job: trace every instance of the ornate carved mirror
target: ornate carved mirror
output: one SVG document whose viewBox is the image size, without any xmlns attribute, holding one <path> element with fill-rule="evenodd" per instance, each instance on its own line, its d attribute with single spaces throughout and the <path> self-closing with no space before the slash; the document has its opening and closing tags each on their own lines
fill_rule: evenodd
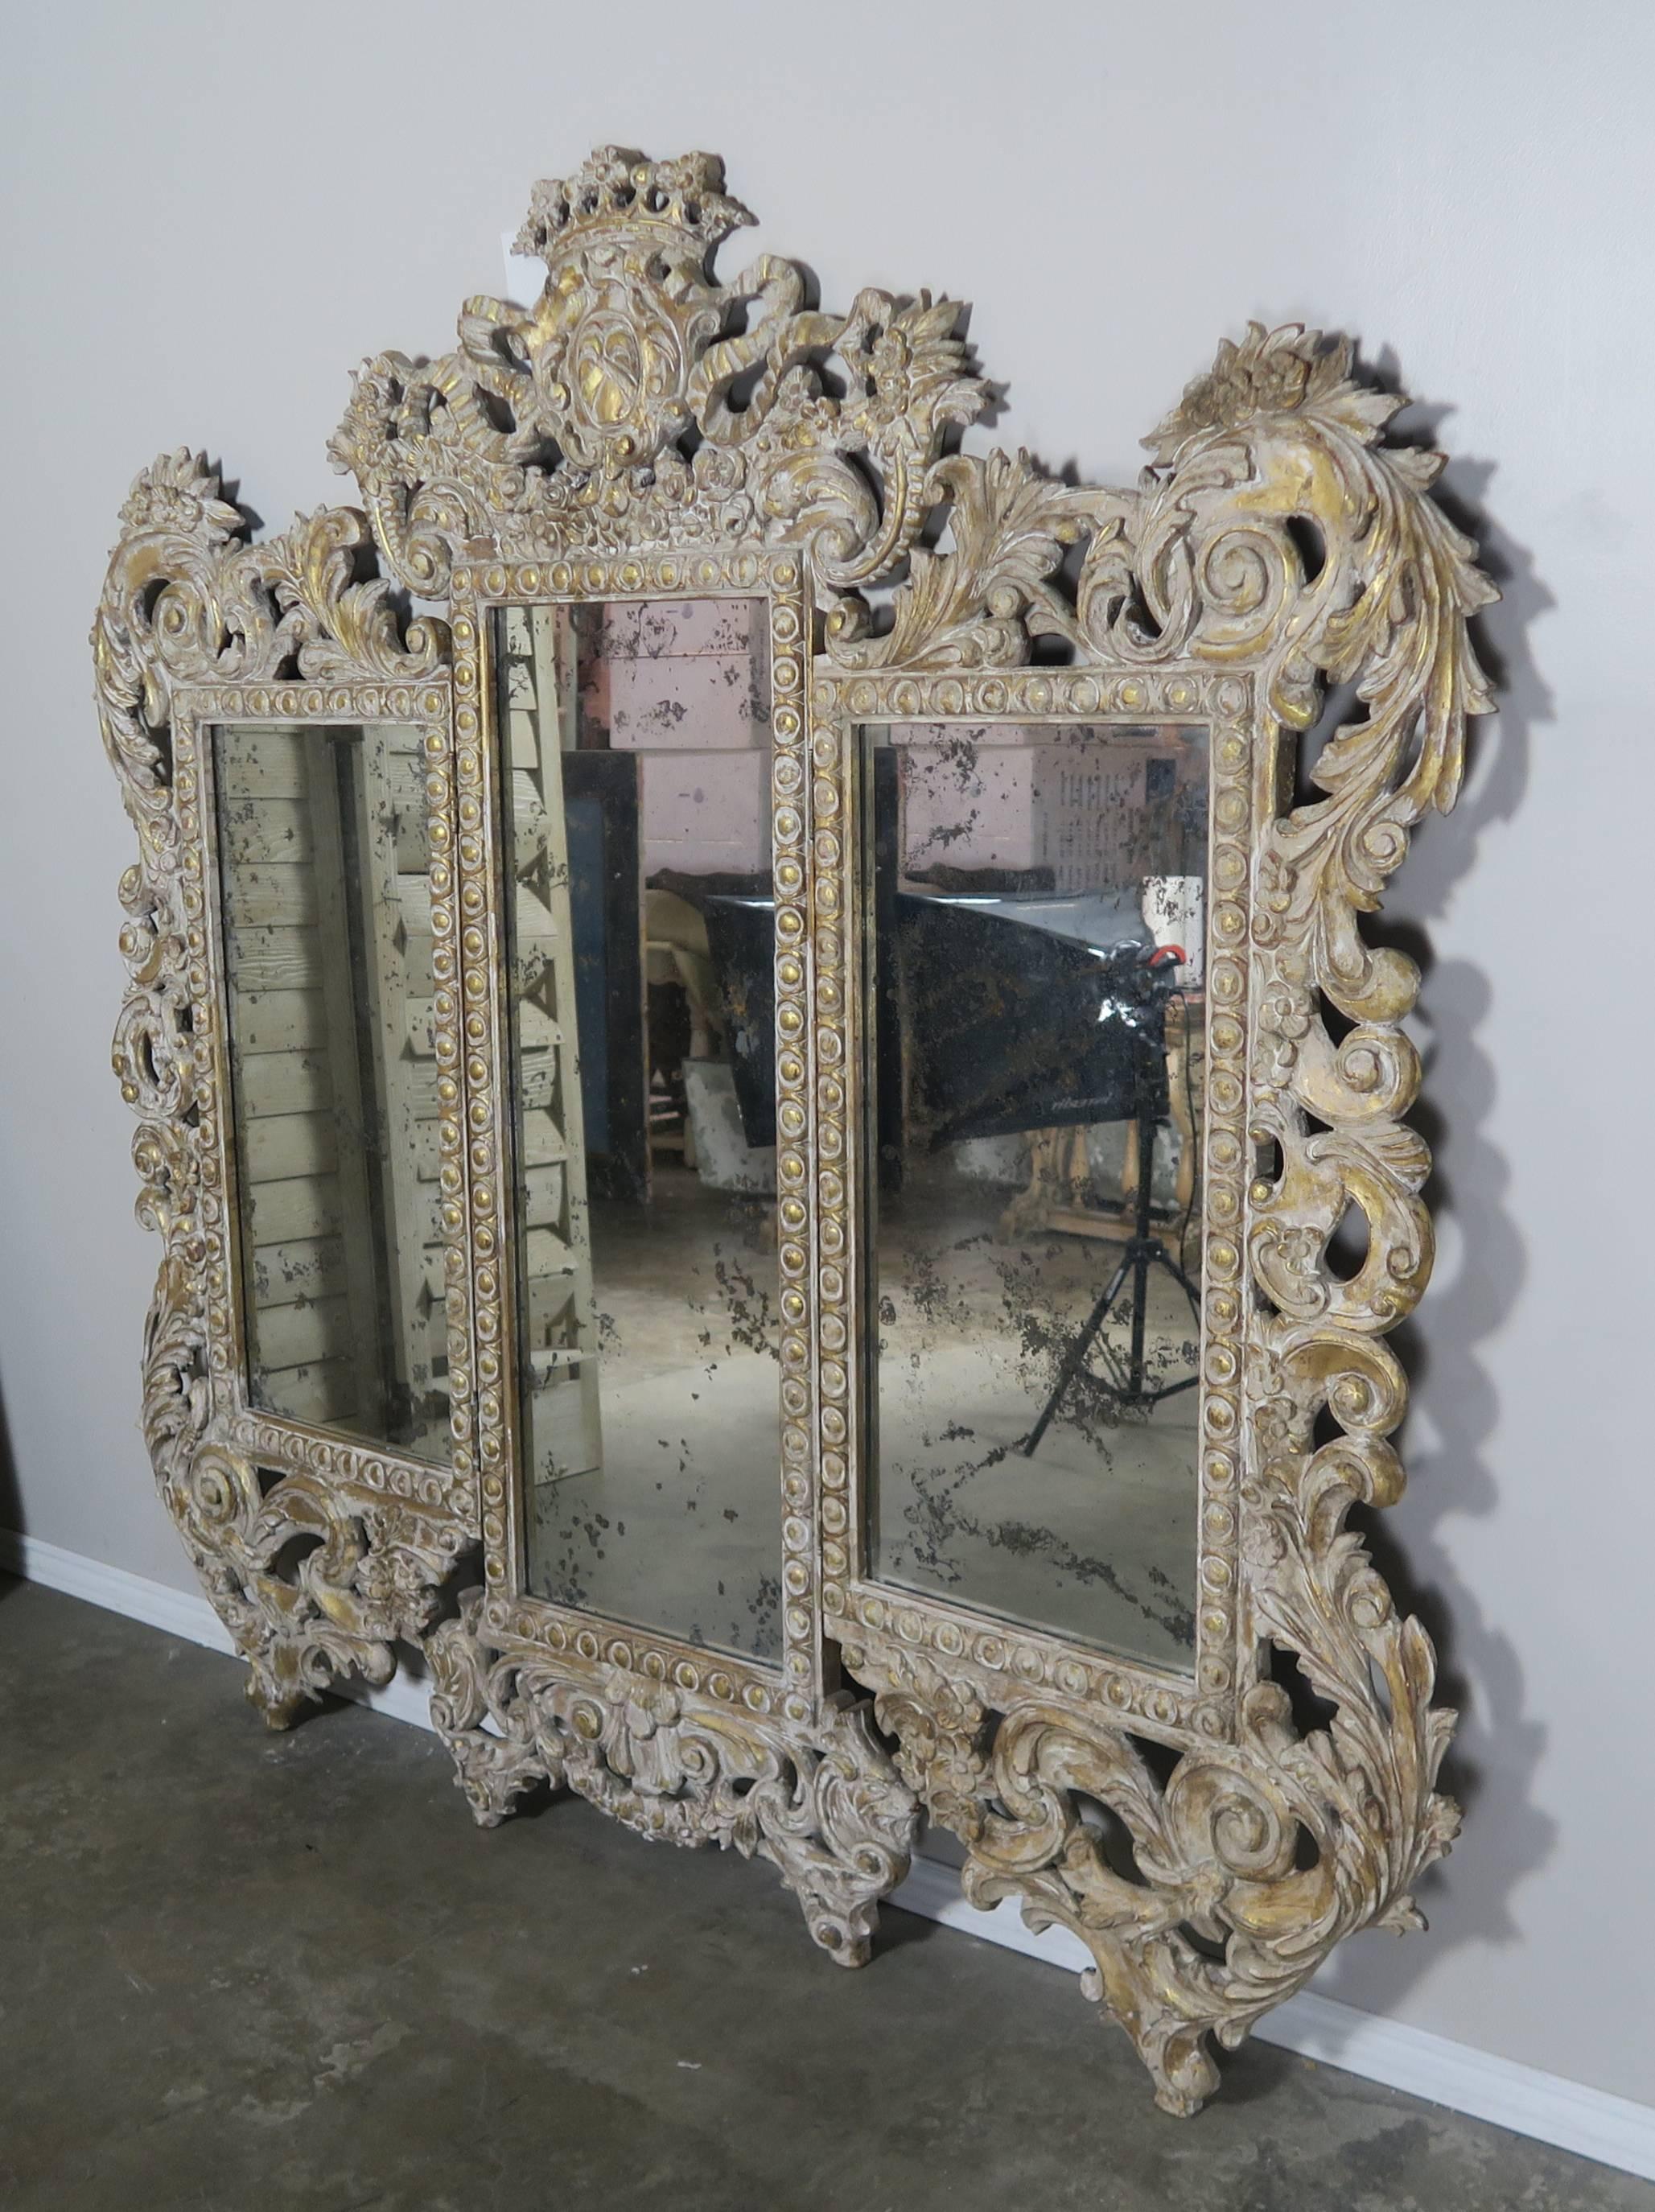
<svg viewBox="0 0 1655 2212">
<path fill-rule="evenodd" d="M 1232 2045 L 1357 1927 L 1411 1924 L 1410 1884 L 1452 1837 L 1428 1639 L 1394 1607 L 1346 1516 L 1397 1496 L 1403 1377 L 1383 1337 L 1416 1304 L 1431 1265 L 1409 961 L 1361 935 L 1421 816 L 1452 804 L 1467 716 L 1487 706 L 1465 624 L 1490 590 L 1429 493 L 1440 458 L 1382 439 L 1398 402 L 1355 377 L 1349 345 L 1291 327 L 1228 344 L 1158 430 L 1138 488 L 1094 490 L 959 441 L 985 403 L 951 302 L 864 291 L 846 315 L 819 310 L 797 267 L 767 257 L 725 283 L 712 258 L 746 216 L 706 155 L 663 164 L 604 149 L 572 180 L 538 185 L 518 248 L 547 266 L 534 306 L 469 301 L 453 354 L 366 363 L 331 451 L 363 498 L 258 546 L 203 462 L 163 459 L 136 483 L 94 635 L 104 730 L 141 842 L 123 889 L 132 979 L 115 1051 L 163 1265 L 146 1345 L 146 1425 L 161 1489 L 273 1723 L 352 1669 L 379 1680 L 420 1644 L 464 1790 L 486 1825 L 533 1783 L 566 1784 L 646 1834 L 770 1858 L 834 1957 L 859 1964 L 923 1820 L 961 1839 L 967 1893 L 1073 1929 L 1097 1961 L 1087 1987 L 1132 2034 L 1168 2110 L 1193 2111 L 1215 2084 L 1208 2036 Z M 1301 763 L 1331 686 L 1351 703 Z"/>
</svg>

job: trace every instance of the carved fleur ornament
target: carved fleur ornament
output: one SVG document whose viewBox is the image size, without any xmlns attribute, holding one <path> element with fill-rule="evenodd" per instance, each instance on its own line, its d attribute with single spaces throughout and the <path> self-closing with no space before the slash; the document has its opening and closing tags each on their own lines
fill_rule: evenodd
<svg viewBox="0 0 1655 2212">
<path fill-rule="evenodd" d="M 139 843 L 120 888 L 128 981 L 113 1064 L 136 1119 L 140 1218 L 163 1242 L 144 1343 L 143 1423 L 161 1492 L 273 1725 L 349 1674 L 383 1682 L 419 1646 L 464 1795 L 486 1826 L 532 1784 L 566 1785 L 646 1834 L 767 1858 L 832 1955 L 859 1963 L 924 1815 L 960 1838 L 967 1896 L 1070 1929 L 1093 1955 L 1088 1992 L 1131 2033 L 1168 2111 L 1193 2112 L 1215 2085 L 1211 2040 L 1232 2047 L 1357 1929 L 1418 1925 L 1409 1892 L 1453 1838 L 1458 1814 L 1434 1785 L 1453 1717 L 1434 1705 L 1431 1643 L 1396 1607 L 1348 1517 L 1397 1498 L 1405 1381 L 1385 1334 L 1417 1304 L 1433 1261 L 1425 1146 L 1407 1122 L 1421 1068 L 1403 1025 L 1420 985 L 1413 963 L 1361 934 L 1422 815 L 1454 803 L 1467 718 L 1489 708 L 1466 625 L 1494 592 L 1430 492 L 1442 458 L 1384 438 L 1401 401 L 1361 381 L 1349 343 L 1291 326 L 1228 341 L 1147 441 L 1152 463 L 1129 490 L 1058 483 L 1025 454 L 961 447 L 990 396 L 961 341 L 959 304 L 870 289 L 829 313 L 794 264 L 766 255 L 725 280 L 713 261 L 749 216 L 707 155 L 658 163 L 603 148 L 571 179 L 537 185 L 517 246 L 547 269 L 533 305 L 468 300 L 453 350 L 431 360 L 385 352 L 361 368 L 330 452 L 361 495 L 259 544 L 212 469 L 181 450 L 142 472 L 126 503 L 93 635 L 101 728 Z M 1185 1672 L 880 1583 L 865 1534 L 872 1456 L 862 1088 L 874 1043 L 862 1012 L 869 870 L 858 829 L 864 725 L 1063 721 L 1187 723 L 1210 733 L 1195 1644 Z M 767 625 L 774 908 L 780 1656 L 746 1659 L 526 1594 L 510 1345 L 510 1184 L 489 620 L 499 608 L 704 596 L 760 603 Z M 238 1156 L 214 732 L 397 732 L 422 813 L 416 1028 L 433 1136 L 428 1306 L 447 1439 L 391 1446 L 328 1417 L 272 1412 L 255 1384 Z M 1294 799 L 1293 749 L 1334 684 L 1357 701 Z M 1354 1209 L 1367 1231 L 1355 1273 L 1336 1273 L 1328 1247 Z M 1283 1685 L 1297 1675 L 1322 1716 L 1304 1727 Z M 274 776 L 275 734 L 245 774 Z"/>
</svg>

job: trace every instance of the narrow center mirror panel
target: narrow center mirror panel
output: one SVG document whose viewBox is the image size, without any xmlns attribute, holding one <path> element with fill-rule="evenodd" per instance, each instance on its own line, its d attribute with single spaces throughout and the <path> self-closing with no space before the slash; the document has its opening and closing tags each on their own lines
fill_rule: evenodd
<svg viewBox="0 0 1655 2212">
<path fill-rule="evenodd" d="M 421 730 L 403 725 L 230 725 L 214 732 L 219 872 L 239 1212 L 242 1326 L 251 1405 L 426 1460 L 446 1461 L 449 1449 L 444 1239 L 440 1206 L 427 805 Z"/>
<path fill-rule="evenodd" d="M 524 1583 L 530 1594 L 751 1658 L 779 1659 L 779 1516 L 769 673 L 765 602 L 729 599 L 516 607 L 493 615 L 506 871 L 516 1234 L 515 1276 Z"/>
<path fill-rule="evenodd" d="M 1167 1667 L 1194 1665 L 1204 932 L 1208 765 L 1204 729 L 917 724 L 864 731 L 869 943 L 870 1140 L 877 1166 L 871 1266 L 876 1343 L 869 1560 L 877 1578 Z"/>
</svg>

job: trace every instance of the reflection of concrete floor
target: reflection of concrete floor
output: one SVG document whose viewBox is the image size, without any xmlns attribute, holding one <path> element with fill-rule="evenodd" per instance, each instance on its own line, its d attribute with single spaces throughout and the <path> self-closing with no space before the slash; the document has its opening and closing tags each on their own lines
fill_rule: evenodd
<svg viewBox="0 0 1655 2212">
<path fill-rule="evenodd" d="M 1149 1413 L 1124 1413 L 1083 1375 L 1071 1387 L 1034 1455 L 1021 1451 L 1054 1385 L 1064 1353 L 1120 1259 L 1118 1244 L 1052 1233 L 1001 1245 L 993 1235 L 1008 1193 L 928 1165 L 887 1208 L 880 1252 L 881 1338 L 878 1474 L 873 1556 L 880 1577 L 1166 1665 L 1191 1662 L 1197 1536 L 1195 1466 L 1197 1392 L 1181 1392 Z M 1195 1327 L 1188 1300 L 1172 1278 L 1157 1270 L 1150 1279 L 1147 1380 L 1151 1388 L 1194 1372 Z M 1125 1350 L 1128 1309 L 1123 1306 L 1106 1326 L 1089 1364 L 1097 1376 L 1125 1378 L 1114 1358 Z"/>
<path fill-rule="evenodd" d="M 991 1236 L 1007 1193 L 960 1179 L 913 1179 L 880 1238 L 881 1444 L 874 1556 L 882 1577 L 1168 1665 L 1190 1663 L 1196 1545 L 1195 1392 L 1181 1394 L 1149 1416 L 1118 1419 L 1082 1379 L 1065 1401 L 1033 1459 L 1019 1452 L 1050 1390 L 1062 1352 L 1119 1256 L 1117 1245 L 1053 1235 L 1003 1247 Z M 680 1168 L 663 1166 L 650 1210 L 594 1206 L 594 1267 L 603 1333 L 603 1468 L 539 1490 L 530 1520 L 530 1584 L 540 1595 L 772 1661 L 779 1656 L 779 1492 L 774 1256 L 764 1232 L 769 1206 L 718 1197 Z M 1191 1329 L 1183 1295 L 1164 1277 L 1151 1294 L 1151 1375 L 1165 1381 L 1187 1371 Z"/>
<path fill-rule="evenodd" d="M 658 1370 L 635 1383 L 606 1366 L 602 1406 L 604 1468 L 540 1487 L 530 1547 L 531 1586 L 544 1595 L 713 1646 L 769 1660 L 779 1659 L 780 1527 L 776 1364 L 740 1351 L 723 1362 Z"/>
<path fill-rule="evenodd" d="M 733 1200 L 706 1190 L 679 1165 L 658 1166 L 650 1209 L 593 1203 L 594 1283 L 601 1323 L 603 1468 L 538 1489 L 529 1529 L 530 1588 L 546 1597 L 761 1659 L 779 1659 L 780 1518 L 778 1370 L 775 1355 L 776 1256 L 763 1231 L 771 1205 Z"/>
</svg>

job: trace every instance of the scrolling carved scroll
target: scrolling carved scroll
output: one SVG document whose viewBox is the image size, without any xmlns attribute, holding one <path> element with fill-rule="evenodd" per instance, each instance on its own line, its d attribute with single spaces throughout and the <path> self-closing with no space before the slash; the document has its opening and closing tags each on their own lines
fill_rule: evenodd
<svg viewBox="0 0 1655 2212">
<path fill-rule="evenodd" d="M 840 647 L 852 667 L 905 672 L 852 707 L 935 712 L 955 672 L 1015 667 L 1041 635 L 1065 640 L 1075 668 L 1117 678 L 1117 698 L 1168 705 L 1189 678 L 1227 671 L 1248 679 L 1255 726 L 1226 740 L 1273 791 L 1277 744 L 1314 721 L 1328 683 L 1352 684 L 1361 711 L 1325 743 L 1310 771 L 1324 797 L 1265 817 L 1250 841 L 1228 843 L 1222 793 L 1215 823 L 1212 984 L 1218 1004 L 1209 1135 L 1200 1691 L 1182 1714 L 1114 1674 L 1108 1697 L 1137 1727 L 1024 1685 L 1041 1662 L 938 1667 L 917 1616 L 895 1637 L 878 1597 L 846 1593 L 846 1656 L 900 1745 L 900 1767 L 932 1812 L 967 1842 L 966 1888 L 981 1904 L 1016 1895 L 1031 1923 L 1068 1926 L 1094 1953 L 1092 1990 L 1134 2037 L 1169 2111 L 1195 2110 L 1216 2082 L 1206 2037 L 1233 2045 L 1357 1927 L 1419 1925 L 1409 1887 L 1453 1838 L 1458 1814 L 1433 1787 L 1453 1716 L 1432 1705 L 1434 1656 L 1419 1621 L 1401 1616 L 1346 1518 L 1352 1505 L 1393 1503 L 1403 1477 L 1388 1437 L 1404 1411 L 1405 1382 L 1382 1337 L 1419 1299 L 1432 1260 L 1425 1145 L 1403 1121 L 1420 1079 L 1416 1053 L 1399 1026 L 1419 988 L 1414 963 L 1360 934 L 1423 814 L 1452 806 L 1460 778 L 1465 718 L 1489 707 L 1465 624 L 1494 594 L 1467 544 L 1427 496 L 1442 457 L 1379 441 L 1401 400 L 1355 382 L 1348 343 L 1256 326 L 1197 381 L 1149 442 L 1157 463 L 1134 494 L 1098 494 L 1044 483 L 1022 457 L 952 459 L 954 549 L 918 552 L 888 633 Z M 1327 1725 L 1300 1735 L 1268 1659 L 1282 1654 L 1332 1709 Z M 1329 1265 L 1328 1247 L 1351 1208 L 1366 1217 L 1367 1258 L 1348 1280 Z M 1106 1807 L 1131 1837 L 1131 1878 L 1080 1814 L 1082 1799 Z M 1240 1137 L 1280 1164 L 1237 1188 Z M 1060 554 L 1084 540 L 1072 597 L 1054 581 Z M 1166 1778 L 1140 1746 L 1156 1736 L 1183 1752 Z M 1240 1126 L 1223 1127 L 1226 1084 Z M 1317 1444 L 1323 1414 L 1339 1433 Z"/>
<path fill-rule="evenodd" d="M 120 885 L 130 981 L 112 1054 L 124 1096 L 138 1116 L 139 1219 L 163 1237 L 165 1249 L 145 1336 L 144 1428 L 160 1489 L 215 1609 L 249 1664 L 248 1696 L 276 1727 L 337 1675 L 355 1670 L 379 1683 L 394 1673 L 396 1641 L 417 1638 L 436 1612 L 435 1593 L 465 1544 L 473 1516 L 466 1485 L 453 1475 L 275 1426 L 236 1400 L 224 1139 L 225 1036 L 210 975 L 212 922 L 203 878 L 203 758 L 206 726 L 221 714 L 286 719 L 391 714 L 425 728 L 433 845 L 448 839 L 446 632 L 439 622 L 401 623 L 387 582 L 360 573 L 372 544 L 365 518 L 347 509 L 320 512 L 263 546 L 246 542 L 246 524 L 204 463 L 183 452 L 159 459 L 134 484 L 93 636 L 104 739 L 139 838 L 139 858 Z M 464 1285 L 452 1315 L 463 1375 Z"/>
<path fill-rule="evenodd" d="M 485 638 L 500 607 L 767 595 L 773 756 L 767 806 L 773 896 L 781 1625 L 780 1669 L 571 1607 L 523 1603 L 500 1393 L 485 1393 L 478 1429 L 485 1589 L 433 1642 L 442 1688 L 436 1711 L 478 1818 L 491 1822 L 529 1782 L 551 1776 L 648 1833 L 759 1852 L 800 1893 L 813 1935 L 843 1963 L 865 1957 L 876 1904 L 905 1874 L 916 1807 L 858 1706 L 839 1689 L 818 1605 L 818 1486 L 844 1483 L 851 1229 L 844 1175 L 849 1109 L 841 1037 L 813 1028 L 811 1004 L 843 1003 L 850 949 L 829 908 L 849 804 L 834 757 L 809 745 L 806 685 L 814 613 L 806 587 L 834 598 L 894 575 L 945 491 L 935 476 L 950 433 L 979 411 L 985 391 L 967 371 L 957 303 L 862 293 L 847 317 L 810 309 L 803 271 L 767 257 L 728 284 L 712 279 L 712 253 L 749 215 L 723 191 L 720 166 L 703 155 L 655 164 L 609 148 L 568 182 L 539 185 L 518 247 L 545 259 L 548 281 L 532 309 L 475 299 L 462 309 L 458 349 L 427 365 L 385 354 L 363 368 L 331 451 L 356 476 L 387 565 L 410 589 L 447 597 L 454 625 L 462 801 L 487 674 Z M 506 1334 L 487 1255 L 511 1247 L 512 1224 L 501 1208 L 472 1231 L 479 1333 Z M 472 1109 L 493 1130 L 508 1057 L 497 1034 L 469 1042 Z M 480 866 L 473 886 L 482 911 L 498 894 Z M 470 1155 L 480 1177 L 496 1157 L 480 1138 Z"/>
<path fill-rule="evenodd" d="M 103 730 L 141 845 L 122 887 L 130 981 L 114 1056 L 139 1126 L 140 1215 L 166 1242 L 146 1350 L 146 1427 L 161 1491 L 273 1720 L 349 1667 L 383 1680 L 397 1639 L 427 1638 L 439 1720 L 476 1817 L 490 1825 L 536 1780 L 565 1784 L 645 1833 L 767 1856 L 801 1896 L 816 1940 L 847 1962 L 865 1955 L 878 1900 L 901 1880 L 920 1808 L 964 1840 L 967 1893 L 1071 1929 L 1093 1953 L 1091 1992 L 1135 2039 L 1169 2111 L 1193 2111 L 1215 2085 L 1209 2036 L 1232 2045 L 1357 1928 L 1416 1924 L 1410 1887 L 1452 1840 L 1458 1815 L 1434 1785 L 1452 1717 L 1433 1705 L 1434 1657 L 1420 1623 L 1399 1615 L 1347 1516 L 1397 1497 L 1404 1379 L 1384 1336 L 1419 1300 L 1432 1261 L 1425 1146 L 1406 1123 L 1421 1068 L 1402 1025 L 1420 986 L 1413 963 L 1361 936 L 1421 818 L 1454 802 L 1467 718 L 1489 706 L 1466 625 L 1493 592 L 1430 494 L 1441 457 L 1385 441 L 1399 400 L 1361 383 L 1349 343 L 1288 326 L 1226 345 L 1149 441 L 1154 464 L 1130 490 L 1054 483 L 1025 454 L 958 449 L 990 396 L 967 357 L 957 303 L 864 290 L 843 316 L 820 309 L 795 264 L 766 256 L 726 283 L 712 258 L 748 216 L 706 155 L 659 163 L 604 148 L 571 180 L 538 185 L 518 246 L 547 265 L 537 302 L 466 301 L 455 349 L 430 362 L 385 352 L 363 366 L 330 451 L 362 498 L 256 547 L 209 471 L 184 454 L 158 462 L 134 487 L 94 635 Z M 876 1582 L 864 1534 L 871 1470 L 861 1085 L 869 1060 L 860 732 L 869 724 L 1069 720 L 1088 726 L 1199 722 L 1210 735 L 1195 1656 L 1184 1674 Z M 770 673 L 767 830 L 773 941 L 780 1663 L 772 1665 L 526 1595 L 511 1395 L 509 1050 L 490 954 L 502 915 L 490 639 L 503 610 L 689 599 L 762 604 Z M 238 1395 L 221 1030 L 201 793 L 216 721 L 381 716 L 425 732 L 452 1462 L 442 1469 L 262 1415 Z M 1360 702 L 1309 765 L 1317 797 L 1290 804 L 1292 750 L 1334 685 Z M 485 1580 L 433 1633 L 436 1585 L 480 1539 Z M 1301 1733 L 1277 1674 L 1294 1668 L 1331 1716 Z M 1366 1222 L 1366 1257 L 1349 1278 L 1327 1256 L 1352 1210 Z M 441 605 L 446 622 L 407 620 L 397 590 Z"/>
</svg>

